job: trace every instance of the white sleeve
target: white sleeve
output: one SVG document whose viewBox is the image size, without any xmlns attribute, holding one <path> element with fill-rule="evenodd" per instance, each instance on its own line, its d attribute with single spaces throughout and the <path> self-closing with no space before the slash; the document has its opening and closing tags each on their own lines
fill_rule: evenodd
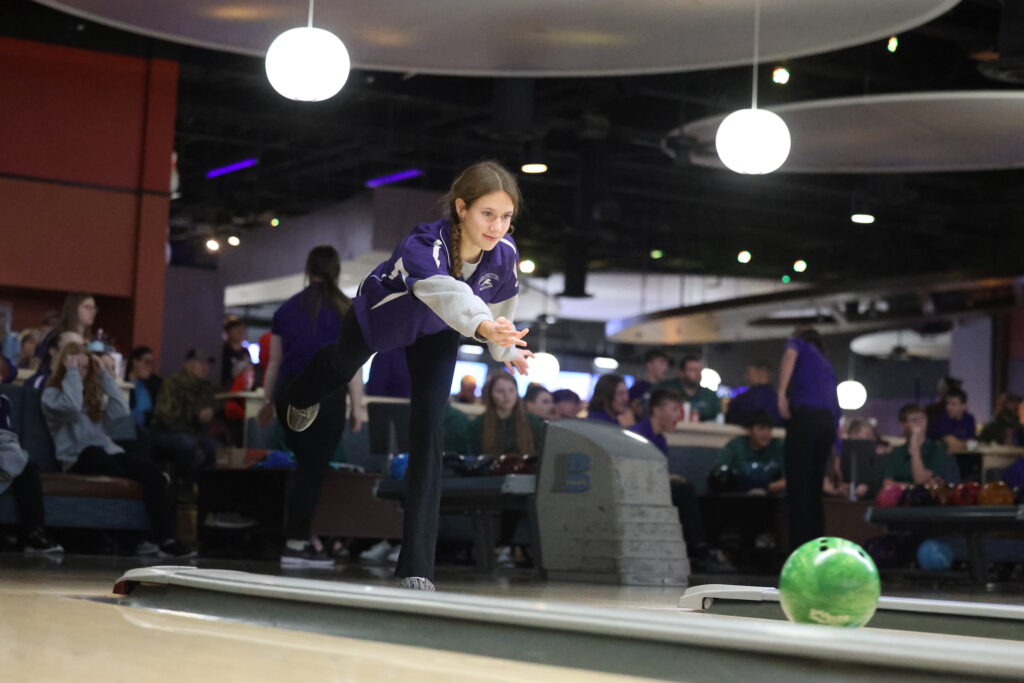
<svg viewBox="0 0 1024 683">
<path fill-rule="evenodd" d="M 495 303 L 487 304 L 493 318 L 504 317 L 512 322 L 517 307 L 518 295 L 514 295 L 508 299 Z M 493 359 L 500 362 L 511 361 L 516 357 L 518 347 L 515 346 L 503 347 L 497 345 L 492 342 L 487 342 L 487 346 Z"/>
<path fill-rule="evenodd" d="M 433 275 L 413 283 L 413 294 L 453 329 L 465 336 L 482 342 L 487 340 L 477 337 L 476 330 L 481 322 L 494 320 L 487 305 L 473 293 L 469 285 L 450 276 L 440 275 Z"/>
</svg>

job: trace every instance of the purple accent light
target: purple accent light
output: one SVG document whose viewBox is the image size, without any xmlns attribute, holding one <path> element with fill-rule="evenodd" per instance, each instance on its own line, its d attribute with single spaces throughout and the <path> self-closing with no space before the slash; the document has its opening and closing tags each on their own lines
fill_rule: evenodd
<svg viewBox="0 0 1024 683">
<path fill-rule="evenodd" d="M 211 170 L 206 173 L 206 178 L 209 179 L 220 176 L 257 165 L 259 160 L 251 158 L 222 167 Z"/>
<path fill-rule="evenodd" d="M 365 187 L 370 188 L 374 188 L 385 185 L 398 182 L 412 178 L 418 177 L 423 175 L 425 171 L 418 169 L 409 169 L 397 173 L 370 179 L 365 182 Z"/>
</svg>

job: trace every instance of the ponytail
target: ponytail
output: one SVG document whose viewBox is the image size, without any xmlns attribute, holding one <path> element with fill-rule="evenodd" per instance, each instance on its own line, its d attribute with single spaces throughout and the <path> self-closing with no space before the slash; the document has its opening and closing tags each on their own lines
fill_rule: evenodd
<svg viewBox="0 0 1024 683">
<path fill-rule="evenodd" d="M 351 306 L 351 300 L 338 288 L 338 280 L 340 276 L 340 258 L 337 251 L 331 245 L 322 245 L 314 248 L 309 252 L 305 268 L 305 275 L 311 282 L 315 281 L 315 301 L 308 311 L 313 321 L 318 320 L 321 304 L 326 301 L 335 309 L 339 316 L 344 316 Z"/>
</svg>

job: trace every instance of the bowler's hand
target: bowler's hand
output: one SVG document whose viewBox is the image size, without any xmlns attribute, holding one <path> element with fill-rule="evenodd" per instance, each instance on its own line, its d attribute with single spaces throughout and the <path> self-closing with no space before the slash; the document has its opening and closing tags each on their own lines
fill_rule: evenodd
<svg viewBox="0 0 1024 683">
<path fill-rule="evenodd" d="M 505 367 L 513 374 L 518 371 L 519 375 L 527 376 L 529 367 L 526 359 L 534 357 L 533 351 L 524 350 L 519 352 L 518 356 L 513 360 L 505 362 Z"/>
</svg>

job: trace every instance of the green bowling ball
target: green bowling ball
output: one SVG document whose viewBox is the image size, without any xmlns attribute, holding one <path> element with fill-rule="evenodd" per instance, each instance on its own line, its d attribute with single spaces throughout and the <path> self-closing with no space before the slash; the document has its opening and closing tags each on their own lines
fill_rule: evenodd
<svg viewBox="0 0 1024 683">
<path fill-rule="evenodd" d="M 868 554 L 858 545 L 844 539 L 832 537 L 822 537 L 808 542 L 796 549 L 787 560 L 781 572 L 779 586 L 782 609 L 789 620 L 796 622 L 848 627 L 864 626 L 873 617 L 880 595 L 880 581 L 877 568 Z"/>
</svg>

